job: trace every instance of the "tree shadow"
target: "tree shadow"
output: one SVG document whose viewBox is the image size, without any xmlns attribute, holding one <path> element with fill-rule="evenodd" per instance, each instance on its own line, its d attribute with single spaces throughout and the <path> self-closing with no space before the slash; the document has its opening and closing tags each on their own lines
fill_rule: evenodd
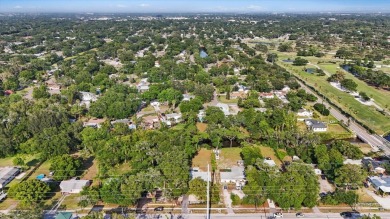
<svg viewBox="0 0 390 219">
<path fill-rule="evenodd" d="M 26 166 L 32 167 L 37 165 L 40 161 L 40 160 L 36 158 L 32 160 L 31 160 L 25 164 L 28 165 Z"/>
</svg>

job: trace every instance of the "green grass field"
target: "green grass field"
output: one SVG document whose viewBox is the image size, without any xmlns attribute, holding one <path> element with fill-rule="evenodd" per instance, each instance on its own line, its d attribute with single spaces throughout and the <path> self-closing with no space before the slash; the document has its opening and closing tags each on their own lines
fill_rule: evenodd
<svg viewBox="0 0 390 219">
<path fill-rule="evenodd" d="M 339 90 L 330 85 L 327 81 L 327 76 L 318 76 L 304 72 L 302 66 L 292 66 L 291 64 L 287 64 L 281 61 L 277 61 L 279 64 L 292 72 L 297 76 L 302 79 L 306 81 L 306 83 L 314 87 L 318 90 L 325 95 L 335 103 L 344 110 L 348 112 L 371 128 L 379 134 L 383 134 L 390 131 L 390 118 L 387 117 L 378 112 L 373 106 L 366 106 L 355 100 L 353 96 L 349 94 Z M 358 90 L 364 91 L 368 90 L 367 94 L 368 93 L 376 91 L 376 93 L 373 93 L 375 99 L 380 103 L 384 103 L 384 101 L 390 101 L 390 93 L 386 91 L 381 91 L 367 85 L 363 82 L 358 84 Z M 337 65 L 332 65 L 334 67 L 329 67 L 330 65 L 324 65 L 324 70 L 328 71 L 331 73 L 337 71 Z M 281 60 L 287 57 L 282 55 L 281 55 Z M 389 100 L 385 100 L 387 96 Z M 359 79 L 354 78 L 355 81 Z M 388 94 L 382 92 L 387 92 Z"/>
</svg>

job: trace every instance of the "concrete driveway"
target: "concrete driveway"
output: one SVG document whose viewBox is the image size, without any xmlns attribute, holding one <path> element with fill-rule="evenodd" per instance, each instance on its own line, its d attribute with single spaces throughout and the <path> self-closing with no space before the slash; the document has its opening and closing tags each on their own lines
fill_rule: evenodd
<svg viewBox="0 0 390 219">
<path fill-rule="evenodd" d="M 385 209 L 390 209 L 390 198 L 388 197 L 384 197 L 377 195 L 373 192 L 369 190 L 364 188 L 364 191 L 372 197 Z"/>
<path fill-rule="evenodd" d="M 322 193 L 333 192 L 334 190 L 333 186 L 327 181 L 329 180 L 324 180 L 320 177 L 318 177 L 318 181 L 320 184 L 320 193 Z"/>
<path fill-rule="evenodd" d="M 224 202 L 226 209 L 229 215 L 230 214 L 234 214 L 234 212 L 232 208 L 232 202 L 230 194 L 227 189 L 223 189 Z"/>
</svg>

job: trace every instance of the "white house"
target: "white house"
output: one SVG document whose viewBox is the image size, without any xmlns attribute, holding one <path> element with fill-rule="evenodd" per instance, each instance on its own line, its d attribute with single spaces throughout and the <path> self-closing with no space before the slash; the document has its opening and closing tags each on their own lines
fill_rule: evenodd
<svg viewBox="0 0 390 219">
<path fill-rule="evenodd" d="M 85 187 L 90 185 L 90 181 L 88 180 L 82 180 L 70 179 L 72 180 L 61 181 L 60 185 L 61 191 L 61 193 L 71 194 L 75 194 L 80 193 L 83 189 Z"/>
<path fill-rule="evenodd" d="M 316 120 L 310 119 L 305 119 L 304 121 L 308 128 L 309 129 L 315 132 L 323 132 L 327 131 L 327 125 L 324 123 Z"/>
<path fill-rule="evenodd" d="M 215 106 L 221 109 L 225 115 L 225 116 L 230 115 L 229 108 L 230 107 L 226 104 L 222 103 L 219 103 Z"/>
<path fill-rule="evenodd" d="M 190 101 L 190 100 L 195 98 L 195 96 L 193 95 L 187 94 L 183 94 L 183 98 L 182 101 Z"/>
<path fill-rule="evenodd" d="M 205 115 L 205 111 L 203 110 L 199 110 L 198 115 L 197 115 L 200 122 L 203 122 Z"/>
<path fill-rule="evenodd" d="M 180 122 L 181 122 L 182 114 L 178 113 L 173 113 L 169 114 L 166 114 L 165 117 L 165 121 L 167 125 L 171 125 L 172 122 L 176 124 Z"/>
<path fill-rule="evenodd" d="M 138 83 L 137 88 L 138 92 L 142 93 L 149 90 L 149 86 L 150 84 L 147 79 L 148 78 L 143 78 L 145 79 L 140 79 L 142 80 Z"/>
<path fill-rule="evenodd" d="M 81 100 L 80 105 L 85 105 L 88 109 L 89 107 L 91 102 L 93 102 L 97 100 L 97 96 L 93 93 L 89 92 L 79 92 L 80 94 L 80 98 Z"/>
<path fill-rule="evenodd" d="M 264 163 L 265 163 L 272 167 L 275 166 L 276 166 L 275 160 L 274 162 L 272 159 L 264 159 Z"/>
<path fill-rule="evenodd" d="M 313 116 L 313 112 L 306 109 L 299 109 L 297 113 L 297 116 L 302 117 L 311 117 Z"/>
</svg>

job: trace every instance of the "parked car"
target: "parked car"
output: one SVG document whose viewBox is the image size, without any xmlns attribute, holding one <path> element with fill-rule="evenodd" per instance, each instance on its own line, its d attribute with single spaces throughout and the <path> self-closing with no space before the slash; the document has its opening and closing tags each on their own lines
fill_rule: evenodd
<svg viewBox="0 0 390 219">
<path fill-rule="evenodd" d="M 283 216 L 284 215 L 280 212 L 277 212 L 272 215 L 276 218 L 282 218 Z"/>
<path fill-rule="evenodd" d="M 301 212 L 297 212 L 299 213 L 296 213 L 296 217 L 299 218 L 305 217 L 303 216 L 305 215 Z"/>
<path fill-rule="evenodd" d="M 163 206 L 159 206 L 159 207 L 154 208 L 154 211 L 163 211 L 164 209 L 164 207 Z"/>
<path fill-rule="evenodd" d="M 325 175 L 321 175 L 322 180 L 326 180 L 326 176 Z"/>
</svg>

